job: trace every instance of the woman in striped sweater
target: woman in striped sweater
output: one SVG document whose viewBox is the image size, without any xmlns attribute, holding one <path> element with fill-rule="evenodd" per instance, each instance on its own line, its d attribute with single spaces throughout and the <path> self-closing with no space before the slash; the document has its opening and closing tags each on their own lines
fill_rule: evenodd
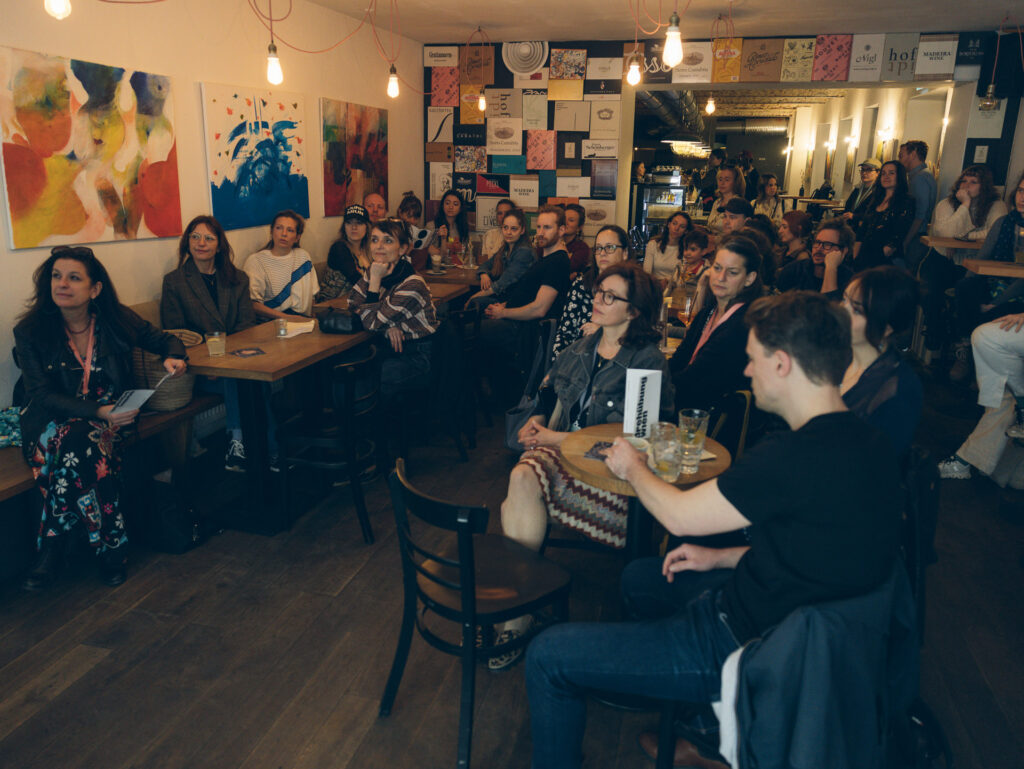
<svg viewBox="0 0 1024 769">
<path fill-rule="evenodd" d="M 366 274 L 356 285 L 349 297 L 349 310 L 358 314 L 365 329 L 385 336 L 387 344 L 381 345 L 384 355 L 381 372 L 381 393 L 386 397 L 407 389 L 430 372 L 431 336 L 439 328 L 429 288 L 424 280 L 415 271 L 406 256 L 412 246 L 408 229 L 400 220 L 386 219 L 373 224 L 370 239 L 371 263 Z"/>
</svg>

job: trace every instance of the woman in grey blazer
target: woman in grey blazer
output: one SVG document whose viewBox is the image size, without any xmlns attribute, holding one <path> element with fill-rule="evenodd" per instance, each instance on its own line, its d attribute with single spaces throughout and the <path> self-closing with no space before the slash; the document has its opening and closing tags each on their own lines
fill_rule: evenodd
<svg viewBox="0 0 1024 769">
<path fill-rule="evenodd" d="M 185 328 L 203 334 L 214 331 L 231 334 L 255 325 L 256 321 L 250 296 L 248 274 L 232 265 L 233 253 L 225 232 L 219 222 L 211 216 L 202 215 L 194 218 L 187 226 L 180 240 L 178 268 L 164 276 L 160 308 L 162 326 L 166 329 Z M 202 389 L 223 394 L 225 402 L 229 447 L 225 460 L 226 469 L 244 472 L 245 455 L 240 420 L 236 382 L 232 379 L 199 377 L 196 384 Z"/>
</svg>

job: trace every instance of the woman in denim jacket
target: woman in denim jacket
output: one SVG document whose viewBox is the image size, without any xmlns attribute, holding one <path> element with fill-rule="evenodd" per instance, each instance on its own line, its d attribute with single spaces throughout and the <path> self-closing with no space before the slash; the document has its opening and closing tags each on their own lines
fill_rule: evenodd
<svg viewBox="0 0 1024 769">
<path fill-rule="evenodd" d="M 545 538 L 549 518 L 601 543 L 624 548 L 628 502 L 627 497 L 598 489 L 573 478 L 563 465 L 558 447 L 570 432 L 588 426 L 623 421 L 627 369 L 662 369 L 661 418 L 671 418 L 674 400 L 671 381 L 664 356 L 658 347 L 659 334 L 654 327 L 660 307 L 661 293 L 655 280 L 632 262 L 609 266 L 597 277 L 592 320 L 600 329 L 576 341 L 558 356 L 540 389 L 541 416 L 532 417 L 519 433 L 519 442 L 527 449 L 511 473 L 508 495 L 502 506 L 502 524 L 505 535 L 537 551 Z M 504 634 L 524 633 L 531 621 L 526 617 L 505 624 Z M 501 669 L 515 662 L 519 655 L 514 652 L 489 661 L 490 669 Z"/>
<path fill-rule="evenodd" d="M 504 214 L 501 226 L 501 231 L 504 244 L 501 250 L 484 263 L 478 271 L 481 282 L 481 290 L 470 298 L 482 307 L 496 301 L 502 301 L 501 296 L 509 290 L 529 269 L 537 258 L 537 254 L 531 243 L 526 227 L 526 218 L 522 209 L 514 208 Z"/>
</svg>

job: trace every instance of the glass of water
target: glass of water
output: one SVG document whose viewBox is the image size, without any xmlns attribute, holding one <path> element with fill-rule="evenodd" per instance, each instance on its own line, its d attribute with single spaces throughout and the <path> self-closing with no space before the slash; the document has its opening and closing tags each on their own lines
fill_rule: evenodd
<svg viewBox="0 0 1024 769">
<path fill-rule="evenodd" d="M 699 409 L 684 409 L 679 411 L 679 432 L 682 449 L 682 473 L 686 475 L 697 474 L 706 436 L 709 418 L 709 412 Z"/>
<path fill-rule="evenodd" d="M 225 333 L 213 331 L 206 334 L 206 342 L 208 350 L 208 354 L 212 357 L 221 356 L 225 355 L 226 345 Z"/>
<path fill-rule="evenodd" d="M 658 477 L 668 482 L 675 482 L 679 474 L 683 457 L 679 431 L 675 424 L 664 422 L 658 422 L 651 427 L 650 434 L 651 460 Z"/>
</svg>

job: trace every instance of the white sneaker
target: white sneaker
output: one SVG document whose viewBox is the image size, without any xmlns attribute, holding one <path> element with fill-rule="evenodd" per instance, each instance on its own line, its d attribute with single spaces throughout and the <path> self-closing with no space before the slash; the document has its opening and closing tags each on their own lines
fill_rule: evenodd
<svg viewBox="0 0 1024 769">
<path fill-rule="evenodd" d="M 971 478 L 970 465 L 964 462 L 954 455 L 938 463 L 938 469 L 940 477 L 944 479 L 957 479 L 962 480 Z"/>
<path fill-rule="evenodd" d="M 241 441 L 233 439 L 230 442 L 228 450 L 225 457 L 225 469 L 234 472 L 246 472 L 246 458 L 244 446 Z"/>
</svg>

